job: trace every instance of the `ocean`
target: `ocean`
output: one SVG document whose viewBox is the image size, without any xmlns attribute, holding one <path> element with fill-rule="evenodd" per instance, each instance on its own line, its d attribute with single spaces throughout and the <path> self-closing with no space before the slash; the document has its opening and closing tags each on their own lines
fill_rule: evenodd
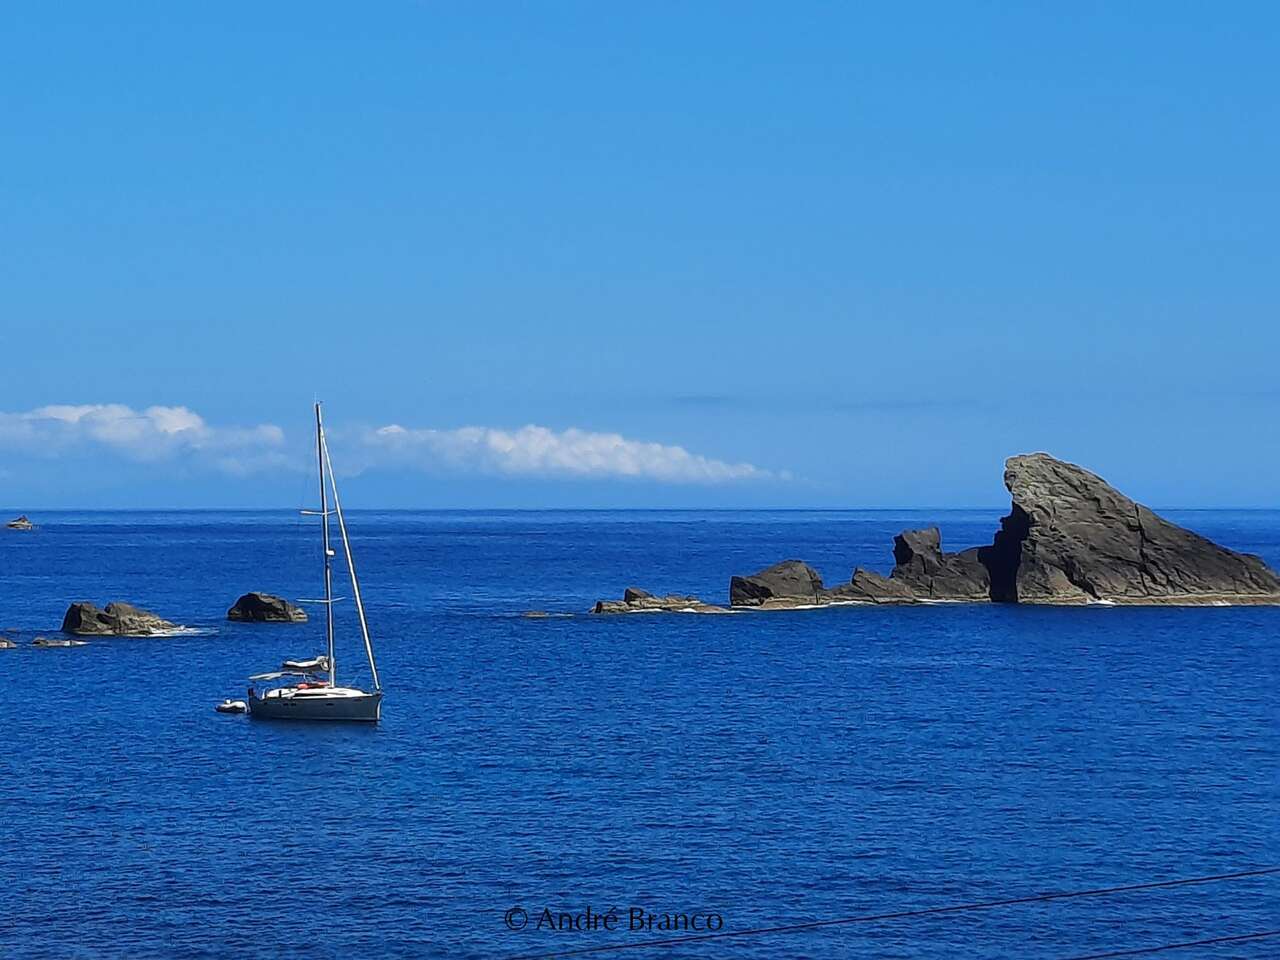
<svg viewBox="0 0 1280 960">
<path fill-rule="evenodd" d="M 248 675 L 322 652 L 323 625 L 227 623 L 226 607 L 249 589 L 307 598 L 320 591 L 315 520 L 278 512 L 48 512 L 30 534 L 0 530 L 0 632 L 20 645 L 1 652 L 0 957 L 512 957 L 611 947 L 619 957 L 1050 960 L 1280 927 L 1280 879 L 1277 875 L 654 947 L 643 946 L 719 920 L 721 933 L 1223 873 L 1280 863 L 1280 608 L 1046 608 L 976 605 L 831 609 L 722 616 L 587 616 L 591 604 L 633 585 L 726 603 L 729 578 L 792 556 L 810 561 L 833 585 L 861 565 L 888 572 L 894 532 L 938 522 L 948 550 L 990 542 L 1000 510 L 867 512 L 351 512 L 349 523 L 386 695 L 379 726 L 273 724 L 213 713 L 215 702 L 243 695 Z M 97 639 L 77 649 L 34 649 L 33 636 L 56 631 L 71 600 L 129 600 L 192 629 L 171 638 Z M 1166 511 L 1167 517 L 1280 568 L 1280 511 Z M 367 682 L 352 605 L 338 605 L 340 678 Z M 1172 956 L 1258 958 L 1278 955 L 1275 940 L 1180 950 Z M 613 930 L 577 917 L 617 915 Z"/>
</svg>

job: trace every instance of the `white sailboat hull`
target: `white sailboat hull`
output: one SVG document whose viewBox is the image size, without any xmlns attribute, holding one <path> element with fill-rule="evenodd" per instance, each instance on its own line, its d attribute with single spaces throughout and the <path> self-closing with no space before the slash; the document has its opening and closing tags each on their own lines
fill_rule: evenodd
<svg viewBox="0 0 1280 960">
<path fill-rule="evenodd" d="M 380 717 L 381 692 L 369 693 L 352 688 L 321 688 L 303 689 L 288 687 L 266 691 L 261 697 L 253 694 L 247 700 L 250 717 L 261 719 L 317 721 L 341 721 L 378 722 Z"/>
</svg>

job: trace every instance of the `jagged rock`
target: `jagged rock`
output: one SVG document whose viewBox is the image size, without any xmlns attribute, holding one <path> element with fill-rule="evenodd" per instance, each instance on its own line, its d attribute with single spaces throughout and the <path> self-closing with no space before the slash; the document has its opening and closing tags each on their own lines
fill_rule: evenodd
<svg viewBox="0 0 1280 960">
<path fill-rule="evenodd" d="M 907 586 L 913 595 L 923 599 L 982 601 L 990 598 L 990 576 L 981 554 L 982 548 L 975 548 L 955 553 L 944 553 L 941 549 L 941 536 L 937 527 L 905 531 L 894 538 L 895 567 L 890 578 Z"/>
<path fill-rule="evenodd" d="M 775 605 L 781 601 L 791 605 L 817 603 L 824 590 L 822 579 L 813 568 L 798 560 L 786 560 L 750 576 L 732 576 L 730 584 L 730 606 L 748 606 Z"/>
<path fill-rule="evenodd" d="M 150 612 L 124 602 L 110 602 L 103 610 L 88 602 L 76 602 L 69 605 L 61 628 L 63 632 L 82 635 L 125 636 L 146 636 L 174 631 L 179 626 Z"/>
<path fill-rule="evenodd" d="M 827 590 L 815 570 L 799 560 L 788 560 L 749 576 L 733 576 L 730 585 L 730 604 L 735 608 L 783 609 L 845 603 L 905 603 L 934 600 L 977 602 L 1181 604 L 1259 603 L 1280 604 L 1280 578 L 1257 557 L 1233 552 L 1171 523 L 1124 496 L 1093 473 L 1043 453 L 1011 457 L 1006 463 L 1005 482 L 1012 497 L 1012 507 L 990 545 L 945 554 L 937 527 L 905 531 L 894 538 L 895 568 L 889 578 L 858 567 L 850 582 Z M 630 587 L 623 601 L 601 601 L 596 612 L 631 612 L 644 609 L 674 609 L 701 601 L 686 597 L 654 597 Z"/>
<path fill-rule="evenodd" d="M 1164 519 L 1121 494 L 1095 474 L 1041 452 L 1008 459 L 1004 479 L 1014 502 L 992 544 L 983 554 L 992 571 L 992 598 L 1009 602 L 1066 603 L 1106 600 L 1122 603 L 1186 603 L 1249 602 L 1280 603 L 1280 578 L 1257 557 L 1233 552 Z"/>
<path fill-rule="evenodd" d="M 603 600 L 596 603 L 592 612 L 599 614 L 609 614 L 651 612 L 680 612 L 713 613 L 727 612 L 724 608 L 709 604 L 694 596 L 678 595 L 656 596 L 646 591 L 635 588 L 627 588 L 623 600 Z"/>
<path fill-rule="evenodd" d="M 909 603 L 916 602 L 918 598 L 909 585 L 900 580 L 895 580 L 861 568 L 856 568 L 849 583 L 824 591 L 820 599 L 827 602 Z"/>
<path fill-rule="evenodd" d="M 256 592 L 250 592 L 241 596 L 227 612 L 227 619 L 233 621 L 256 622 L 306 622 L 308 618 L 304 610 L 292 603 L 277 596 Z"/>
<path fill-rule="evenodd" d="M 917 599 L 910 586 L 861 568 L 856 569 L 849 583 L 828 589 L 814 568 L 798 560 L 788 560 L 750 576 L 736 576 L 731 579 L 730 590 L 731 605 L 737 607 L 756 607 L 776 609 L 847 603 L 909 603 Z"/>
</svg>

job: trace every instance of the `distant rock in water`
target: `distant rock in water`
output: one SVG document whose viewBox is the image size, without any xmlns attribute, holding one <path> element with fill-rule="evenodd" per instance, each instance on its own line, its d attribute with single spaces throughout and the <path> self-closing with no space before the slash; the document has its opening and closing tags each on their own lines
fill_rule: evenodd
<svg viewBox="0 0 1280 960">
<path fill-rule="evenodd" d="M 850 603 L 973 602 L 1165 604 L 1280 603 L 1280 577 L 1255 556 L 1236 553 L 1173 524 L 1121 494 L 1093 473 L 1040 452 L 1008 459 L 1004 480 L 1012 498 L 1012 507 L 990 545 L 943 553 L 938 527 L 905 531 L 894 538 L 894 568 L 889 578 L 858 567 L 849 583 L 827 589 L 814 569 L 800 560 L 787 560 L 752 575 L 731 577 L 729 592 L 731 606 L 776 609 Z"/>
<path fill-rule="evenodd" d="M 124 602 L 110 602 L 103 610 L 88 602 L 75 602 L 68 608 L 61 628 L 63 632 L 81 635 L 120 636 L 147 636 L 176 630 L 179 626 L 152 613 Z"/>
<path fill-rule="evenodd" d="M 849 583 L 826 589 L 819 574 L 811 567 L 801 561 L 788 560 L 749 576 L 732 577 L 730 588 L 731 604 L 735 607 L 755 607 L 765 609 L 779 609 L 857 603 L 913 603 L 918 599 L 909 586 L 871 571 L 857 567 Z"/>
<path fill-rule="evenodd" d="M 856 568 L 849 583 L 824 591 L 823 600 L 827 603 L 848 603 L 853 602 L 887 604 L 895 604 L 916 602 L 918 598 L 909 585 L 899 580 L 885 577 L 873 571 Z"/>
<path fill-rule="evenodd" d="M 227 612 L 227 619 L 232 621 L 253 622 L 306 622 L 308 618 L 305 611 L 291 602 L 277 596 L 256 592 L 250 592 L 241 596 Z"/>
<path fill-rule="evenodd" d="M 598 614 L 619 614 L 649 612 L 675 612 L 720 613 L 729 612 L 725 608 L 708 604 L 694 596 L 678 595 L 656 596 L 640 588 L 630 587 L 625 590 L 623 600 L 603 600 L 596 603 L 592 612 Z"/>
<path fill-rule="evenodd" d="M 732 577 L 730 584 L 730 602 L 732 606 L 758 606 L 781 603 L 789 605 L 816 604 L 824 590 L 822 579 L 812 567 L 799 560 L 786 560 L 751 575 Z"/>
<path fill-rule="evenodd" d="M 32 642 L 31 646 L 39 648 L 63 648 L 78 647 L 87 645 L 86 641 L 71 639 L 50 638 L 42 636 L 37 636 Z"/>
<path fill-rule="evenodd" d="M 983 548 L 974 548 L 957 553 L 944 553 L 941 549 L 941 536 L 937 526 L 925 529 L 905 531 L 894 538 L 895 567 L 890 578 L 909 589 L 910 594 L 920 599 L 983 601 L 990 598 L 990 574 L 981 556 Z"/>
<path fill-rule="evenodd" d="M 1009 458 L 1003 479 L 1013 499 L 1010 515 L 1004 518 L 992 546 L 982 551 L 991 576 L 991 597 L 996 601 L 1034 603 L 1078 603 L 1100 600 L 1135 604 L 1280 603 L 1280 578 L 1256 556 L 1233 552 L 1164 519 L 1118 492 L 1095 474 L 1042 452 Z"/>
</svg>

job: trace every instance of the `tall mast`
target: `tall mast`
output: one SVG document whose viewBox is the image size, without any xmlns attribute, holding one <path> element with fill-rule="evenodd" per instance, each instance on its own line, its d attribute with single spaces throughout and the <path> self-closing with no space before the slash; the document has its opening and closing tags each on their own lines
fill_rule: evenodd
<svg viewBox="0 0 1280 960">
<path fill-rule="evenodd" d="M 368 629 L 357 576 L 339 497 L 338 490 L 326 441 L 322 438 L 322 455 L 328 470 L 335 511 L 338 519 L 341 538 L 352 587 L 354 599 L 375 691 L 379 691 L 381 688 Z"/>
<path fill-rule="evenodd" d="M 317 457 L 319 470 L 320 510 L 322 522 L 322 534 L 327 646 L 328 672 L 330 687 L 336 686 L 336 666 L 334 648 L 334 625 L 331 563 L 333 552 L 330 546 L 330 533 L 328 515 L 327 494 L 325 482 L 325 446 L 321 412 L 321 404 L 318 400 L 315 404 L 315 412 L 317 436 Z"/>
</svg>

